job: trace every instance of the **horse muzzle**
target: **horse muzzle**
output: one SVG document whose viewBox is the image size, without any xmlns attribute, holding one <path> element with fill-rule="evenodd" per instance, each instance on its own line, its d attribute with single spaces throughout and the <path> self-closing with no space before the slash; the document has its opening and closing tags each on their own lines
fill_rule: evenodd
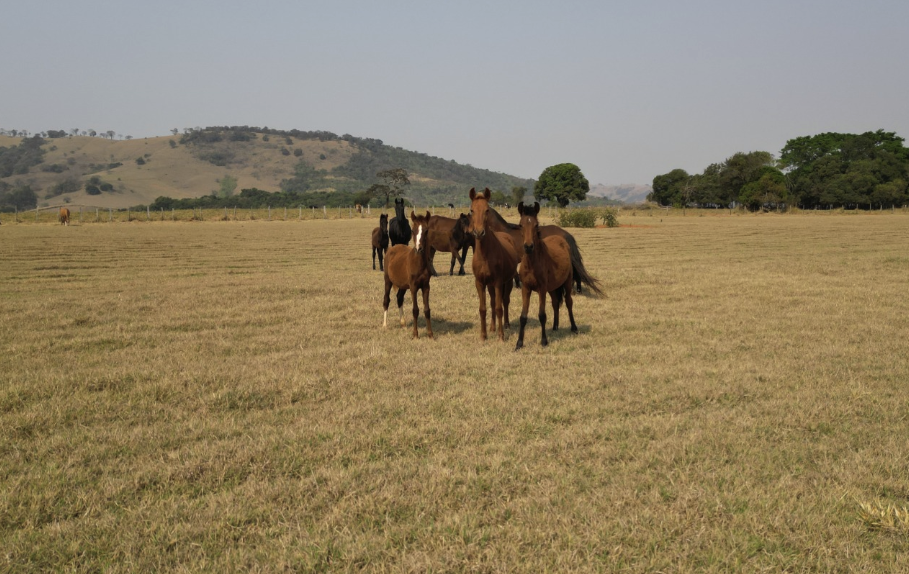
<svg viewBox="0 0 909 574">
<path fill-rule="evenodd" d="M 485 229 L 483 230 L 475 230 L 471 232 L 474 237 L 477 238 L 483 238 L 485 235 Z"/>
<path fill-rule="evenodd" d="M 525 244 L 523 245 L 525 253 L 530 254 L 533 252 L 534 246 L 532 243 L 530 244 Z"/>
</svg>

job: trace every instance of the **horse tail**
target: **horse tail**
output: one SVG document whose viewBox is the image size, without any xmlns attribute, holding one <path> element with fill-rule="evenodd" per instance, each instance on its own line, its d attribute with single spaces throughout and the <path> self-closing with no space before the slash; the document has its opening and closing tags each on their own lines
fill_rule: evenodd
<svg viewBox="0 0 909 574">
<path fill-rule="evenodd" d="M 573 267 L 573 276 L 578 288 L 578 292 L 581 291 L 580 287 L 582 283 L 588 286 L 594 292 L 599 295 L 603 295 L 600 281 L 592 276 L 586 269 L 583 263 L 583 259 L 574 236 L 566 231 L 564 234 L 565 239 L 569 246 L 570 259 Z"/>
</svg>

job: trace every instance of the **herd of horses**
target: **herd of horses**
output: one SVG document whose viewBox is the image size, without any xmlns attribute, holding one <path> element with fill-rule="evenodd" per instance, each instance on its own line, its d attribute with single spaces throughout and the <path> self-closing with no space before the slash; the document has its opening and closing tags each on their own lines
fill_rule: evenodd
<svg viewBox="0 0 909 574">
<path fill-rule="evenodd" d="M 572 332 L 577 333 L 573 310 L 572 290 L 575 285 L 579 294 L 584 284 L 596 294 L 602 294 L 599 281 L 587 272 L 575 239 L 570 233 L 555 225 L 539 225 L 539 204 L 527 205 L 519 203 L 520 224 L 508 223 L 490 204 L 491 191 L 487 188 L 480 193 L 470 189 L 470 213 L 454 218 L 411 212 L 410 222 L 405 215 L 403 199 L 395 199 L 395 217 L 389 221 L 386 214 L 380 215 L 380 225 L 372 232 L 373 268 L 378 255 L 380 270 L 384 271 L 383 324 L 386 328 L 391 289 L 397 289 L 396 298 L 401 326 L 406 326 L 403 309 L 404 296 L 409 289 L 412 299 L 413 337 L 418 338 L 418 290 L 422 295 L 427 337 L 433 337 L 429 299 L 431 277 L 438 275 L 432 263 L 437 251 L 452 253 L 449 275 L 454 275 L 455 262 L 460 263 L 459 275 L 464 275 L 464 263 L 468 249 L 473 248 L 472 266 L 479 303 L 481 340 L 487 339 L 487 293 L 491 310 L 488 328 L 504 342 L 504 329 L 510 326 L 508 310 L 512 289 L 521 286 L 522 304 L 519 334 L 515 350 L 522 348 L 531 294 L 537 293 L 539 300 L 538 316 L 542 331 L 541 345 L 546 346 L 546 293 L 550 295 L 553 312 L 552 330 L 558 330 L 560 305 L 565 301 Z M 413 247 L 408 246 L 413 237 Z"/>
</svg>

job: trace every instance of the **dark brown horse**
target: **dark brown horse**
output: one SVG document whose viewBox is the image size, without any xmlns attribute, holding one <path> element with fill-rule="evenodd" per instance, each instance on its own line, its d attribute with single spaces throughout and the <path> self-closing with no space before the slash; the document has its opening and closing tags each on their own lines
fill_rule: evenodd
<svg viewBox="0 0 909 574">
<path fill-rule="evenodd" d="M 59 213 L 59 220 L 61 224 L 68 226 L 70 219 L 70 210 L 65 207 L 61 207 Z"/>
<path fill-rule="evenodd" d="M 520 275 L 522 286 L 522 307 L 519 334 L 515 350 L 522 348 L 529 304 L 532 292 L 537 292 L 539 300 L 539 311 L 538 315 L 542 332 L 541 345 L 547 347 L 545 302 L 547 292 L 552 297 L 553 317 L 553 331 L 558 330 L 559 310 L 563 293 L 573 333 L 577 333 L 573 310 L 572 288 L 573 272 L 569 246 L 566 240 L 558 235 L 542 237 L 538 220 L 539 204 L 535 202 L 533 206 L 525 206 L 522 201 L 518 206 L 522 236 L 523 256 L 520 267 Z"/>
<path fill-rule="evenodd" d="M 546 237 L 557 235 L 563 237 L 569 245 L 575 284 L 576 282 L 577 293 L 581 293 L 583 283 L 597 294 L 602 293 L 598 280 L 592 277 L 585 268 L 581 254 L 576 241 L 573 235 L 559 226 L 553 225 L 542 225 L 540 229 L 541 237 Z M 510 234 L 520 253 L 522 240 L 523 242 L 520 226 L 506 221 L 495 209 L 491 209 L 490 226 L 497 231 L 504 231 Z"/>
<path fill-rule="evenodd" d="M 504 341 L 504 328 L 508 323 L 508 306 L 519 259 L 518 253 L 510 236 L 504 232 L 496 232 L 489 227 L 490 212 L 489 201 L 491 193 L 487 187 L 481 195 L 471 188 L 469 195 L 471 200 L 470 215 L 470 231 L 475 239 L 473 263 L 472 264 L 479 301 L 479 310 L 481 321 L 481 339 L 487 339 L 486 316 L 486 291 L 488 290 L 493 311 L 490 324 L 491 331 L 498 331 L 499 339 Z"/>
<path fill-rule="evenodd" d="M 459 275 L 465 275 L 464 264 L 468 248 L 473 246 L 473 236 L 467 233 L 469 226 L 469 217 L 461 213 L 458 219 L 435 215 L 430 218 L 429 224 L 428 245 L 430 249 L 430 267 L 433 275 L 438 276 L 433 264 L 435 252 L 444 252 L 451 253 L 451 259 L 449 275 L 453 275 L 456 260 L 460 265 Z"/>
<path fill-rule="evenodd" d="M 383 257 L 389 246 L 388 223 L 388 218 L 387 214 L 380 214 L 380 226 L 374 229 L 372 233 L 372 248 L 373 270 L 376 270 L 376 257 L 378 254 L 379 266 L 379 270 L 384 270 L 383 263 Z"/>
<path fill-rule="evenodd" d="M 398 289 L 396 298 L 402 327 L 406 326 L 403 311 L 403 301 L 405 292 L 410 289 L 413 303 L 413 338 L 418 338 L 418 324 L 419 310 L 417 300 L 417 291 L 422 290 L 427 333 L 429 338 L 433 338 L 429 300 L 430 289 L 429 250 L 427 246 L 428 227 L 430 216 L 428 210 L 425 216 L 417 216 L 413 211 L 411 214 L 416 246 L 412 248 L 405 244 L 394 245 L 388 250 L 385 267 L 384 313 L 383 326 L 387 327 L 387 314 L 390 301 L 390 292 L 393 286 Z"/>
</svg>

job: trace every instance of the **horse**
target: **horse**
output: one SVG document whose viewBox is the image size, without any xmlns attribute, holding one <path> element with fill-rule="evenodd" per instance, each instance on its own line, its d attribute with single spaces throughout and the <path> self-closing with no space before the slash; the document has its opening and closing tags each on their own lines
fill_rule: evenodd
<svg viewBox="0 0 909 574">
<path fill-rule="evenodd" d="M 400 244 L 406 245 L 410 242 L 412 234 L 410 225 L 405 215 L 404 208 L 404 200 L 396 197 L 395 202 L 395 210 L 396 216 L 389 221 L 389 233 L 390 241 L 392 246 Z"/>
<path fill-rule="evenodd" d="M 590 275 L 583 263 L 583 259 L 574 236 L 570 233 L 557 225 L 544 225 L 539 227 L 542 238 L 558 235 L 564 238 L 569 246 L 573 270 L 573 274 L 577 293 L 582 293 L 582 283 L 587 285 L 591 290 L 598 294 L 602 294 L 599 281 Z M 523 239 L 520 225 L 507 222 L 495 209 L 491 209 L 490 225 L 494 230 L 507 232 L 512 238 L 520 252 Z"/>
<path fill-rule="evenodd" d="M 356 204 L 355 207 L 356 212 L 359 214 L 363 213 L 362 212 L 362 205 L 360 204 Z"/>
<path fill-rule="evenodd" d="M 429 300 L 431 275 L 429 267 L 429 250 L 427 246 L 427 240 L 430 214 L 427 210 L 426 216 L 417 216 L 412 210 L 411 217 L 415 231 L 415 247 L 411 248 L 406 244 L 394 245 L 388 250 L 384 272 L 385 284 L 383 303 L 384 311 L 383 327 L 387 327 L 387 316 L 390 299 L 390 292 L 393 286 L 398 289 L 396 297 L 402 327 L 406 326 L 403 311 L 403 301 L 406 290 L 410 288 L 413 304 L 413 338 L 418 338 L 418 322 L 419 310 L 417 300 L 417 291 L 422 290 L 427 336 L 433 338 Z"/>
<path fill-rule="evenodd" d="M 68 208 L 62 207 L 59 212 L 59 220 L 62 225 L 68 226 L 70 219 L 70 212 Z"/>
<path fill-rule="evenodd" d="M 466 230 L 469 226 L 469 217 L 463 213 L 456 219 L 435 215 L 430 218 L 429 224 L 428 243 L 430 250 L 430 265 L 432 276 L 439 276 L 433 265 L 435 252 L 447 252 L 452 254 L 451 259 L 449 275 L 453 275 L 456 260 L 460 265 L 459 275 L 465 275 L 464 264 L 468 248 L 473 245 L 473 237 L 467 234 Z"/>
<path fill-rule="evenodd" d="M 572 334 L 578 332 L 573 313 L 572 284 L 574 278 L 569 246 L 566 240 L 558 235 L 542 237 L 537 216 L 539 212 L 539 203 L 535 202 L 533 206 L 525 206 L 522 201 L 518 205 L 522 235 L 523 253 L 520 268 L 520 274 L 522 286 L 522 308 L 519 333 L 515 351 L 522 348 L 531 293 L 537 292 L 539 300 L 539 310 L 538 315 L 542 332 L 541 345 L 545 347 L 549 344 L 546 335 L 546 292 L 552 297 L 553 319 L 552 331 L 558 330 L 559 310 L 563 294 L 569 316 Z"/>
<path fill-rule="evenodd" d="M 493 311 L 490 324 L 493 331 L 497 330 L 500 340 L 504 340 L 504 326 L 509 323 L 508 310 L 513 281 L 517 271 L 519 256 L 511 237 L 506 232 L 496 231 L 489 227 L 489 200 L 492 194 L 487 187 L 480 195 L 473 187 L 469 193 L 471 202 L 469 231 L 475 237 L 474 246 L 473 269 L 479 302 L 479 310 L 481 321 L 481 340 L 487 339 L 486 317 L 486 291 L 488 290 Z"/>
<path fill-rule="evenodd" d="M 389 247 L 388 222 L 388 218 L 387 214 L 380 214 L 380 225 L 372 231 L 372 248 L 373 270 L 375 270 L 376 257 L 378 254 L 379 266 L 379 270 L 384 270 L 383 263 L 383 258 Z"/>
</svg>

